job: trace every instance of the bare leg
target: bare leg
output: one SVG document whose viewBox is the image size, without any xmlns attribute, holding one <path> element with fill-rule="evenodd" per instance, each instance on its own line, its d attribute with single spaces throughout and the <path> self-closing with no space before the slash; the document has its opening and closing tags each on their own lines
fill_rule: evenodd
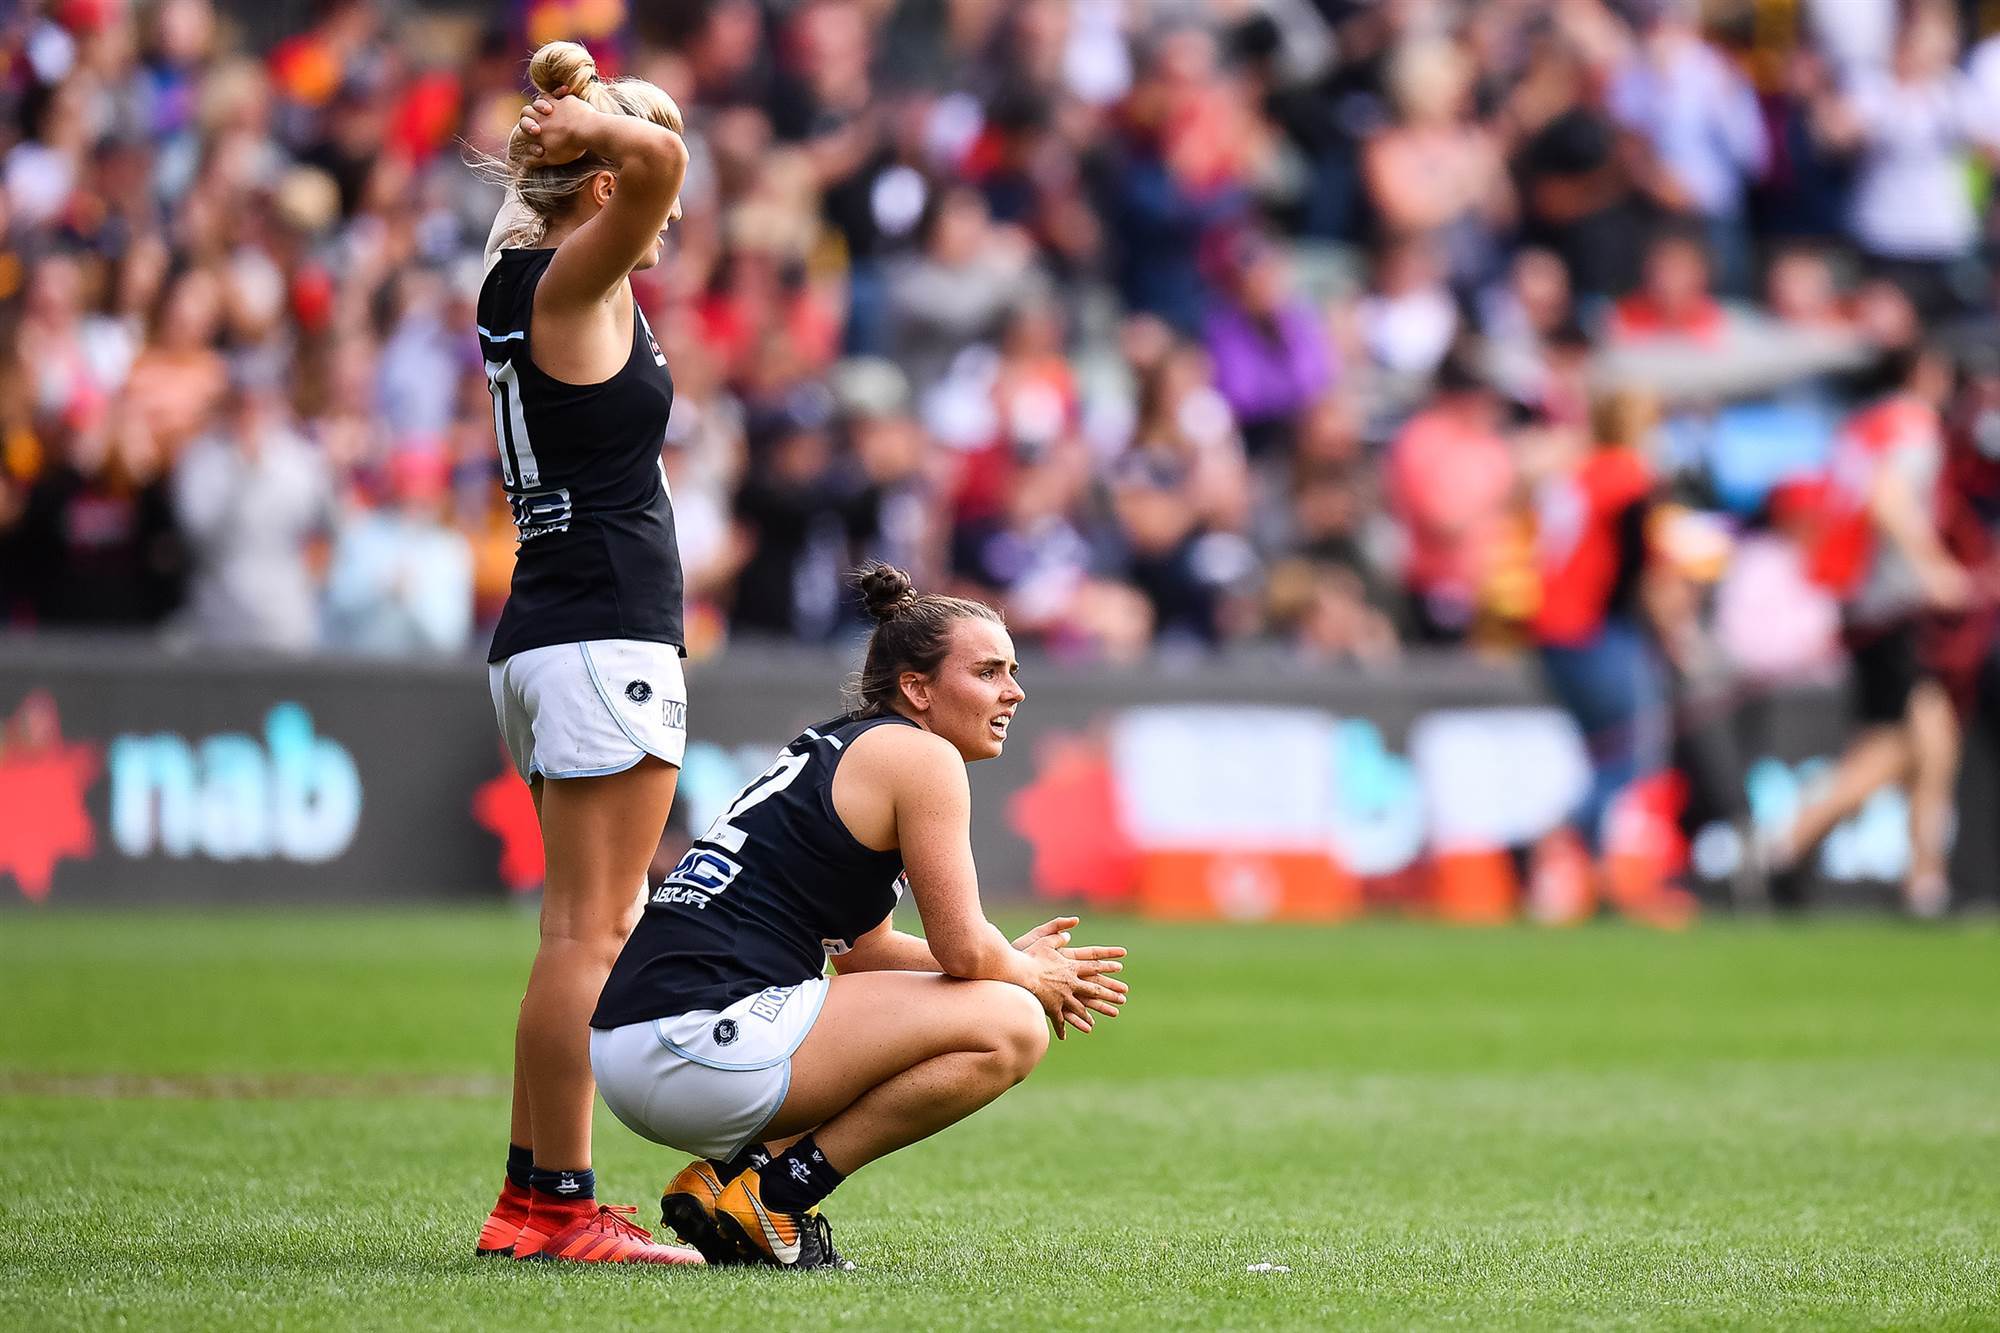
<svg viewBox="0 0 2000 1333">
<path fill-rule="evenodd" d="M 790 1091 L 766 1133 L 774 1141 L 812 1130 L 816 1144 L 835 1167 L 846 1174 L 885 1154 L 926 1137 L 974 1112 L 1026 1077 L 1046 1052 L 1050 1032 L 1041 1005 L 1025 990 L 1007 983 L 963 980 L 914 972 L 865 972 L 834 978 L 819 1019 L 793 1058 Z"/>
<path fill-rule="evenodd" d="M 510 1124 L 510 1144 L 528 1149 L 533 1147 L 533 1132 L 525 1063 L 523 1059 L 521 1041 L 522 1025 L 517 1015 Z"/>
<path fill-rule="evenodd" d="M 641 886 L 673 799 L 679 770 L 650 756 L 628 771 L 603 777 L 566 779 L 545 783 L 541 810 L 547 868 L 539 947 L 522 1004 L 516 1049 L 528 1096 L 533 1145 L 538 1165 L 582 1170 L 590 1165 L 593 1083 L 588 1054 L 588 1022 L 606 978 L 641 909 Z"/>
<path fill-rule="evenodd" d="M 1877 725 L 1861 733 L 1842 755 L 1821 793 L 1800 810 L 1776 852 L 1780 869 L 1799 864 L 1842 821 L 1854 814 L 1876 790 L 1904 780 L 1911 766 L 1911 749 L 1907 728 L 1902 725 Z"/>
<path fill-rule="evenodd" d="M 1943 688 L 1934 681 L 1924 681 L 1913 692 L 1908 707 L 1907 722 L 1912 758 L 1909 788 L 1911 859 L 1905 889 L 1909 909 L 1921 915 L 1937 915 L 1948 905 L 1947 853 L 1961 743 L 1957 717 Z"/>
<path fill-rule="evenodd" d="M 523 1026 L 517 1011 L 517 1025 L 514 1044 L 513 1085 L 510 1113 L 510 1144 L 518 1146 L 532 1148 L 533 1144 L 530 1104 L 525 1062 L 522 1057 L 521 1036 Z M 539 826 L 541 816 L 544 779 L 536 774 L 528 783 Z"/>
</svg>

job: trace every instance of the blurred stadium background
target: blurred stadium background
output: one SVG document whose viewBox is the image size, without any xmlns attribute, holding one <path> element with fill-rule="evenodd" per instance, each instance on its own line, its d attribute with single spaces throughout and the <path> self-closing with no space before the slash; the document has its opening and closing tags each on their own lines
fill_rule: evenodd
<svg viewBox="0 0 2000 1333">
<path fill-rule="evenodd" d="M 534 43 L 568 35 L 682 100 L 695 156 L 671 262 L 636 282 L 678 384 L 667 448 L 689 594 L 696 721 L 676 826 L 699 825 L 793 726 L 830 711 L 860 628 L 840 575 L 864 555 L 1002 605 L 1032 667 L 1035 698 L 1004 771 L 984 776 L 978 842 L 991 892 L 1089 898 L 1171 916 L 1338 918 L 1374 905 L 1459 919 L 1577 918 L 1599 898 L 1655 922 L 1762 898 L 1763 846 L 1855 730 L 1839 685 L 1857 617 L 1917 636 L 1967 730 L 1956 902 L 1989 904 L 2000 860 L 1983 716 L 1995 619 L 1988 555 L 2000 469 L 1989 166 L 2000 145 L 2000 48 L 1991 5 L 1855 0 L 1380 0 L 681 0 L 454 4 L 73 0 L 15 5 L 0 26 L 0 737 L 0 892 L 52 904 L 492 894 L 535 886 L 524 794 L 505 778 L 475 664 L 505 592 L 514 548 L 472 324 L 481 245 L 498 201 L 463 158 L 503 144 Z M 1935 525 L 1973 591 L 1940 598 L 1924 577 L 1879 607 L 1825 574 L 1847 439 L 1872 439 L 1890 356 L 1932 346 L 1951 358 L 1953 388 L 1891 400 Z M 1812 859 L 1824 899 L 1891 903 L 1913 870 L 1905 797 L 1891 784 L 1840 825 Z"/>
<path fill-rule="evenodd" d="M 839 1197 L 843 1243 L 874 1269 L 838 1292 L 850 1326 L 1198 1327 L 1291 1325 L 1995 1327 L 2000 1206 L 1990 928 L 1912 932 L 1884 912 L 1933 908 L 1898 785 L 1876 791 L 1779 887 L 1769 854 L 1857 730 L 1850 653 L 1893 640 L 1953 701 L 1953 914 L 1991 914 L 2000 873 L 1992 726 L 2000 428 L 1991 166 L 2000 155 L 2000 7 L 1869 0 L 24 0 L 0 9 L 0 1125 L 0 1322 L 14 1327 L 630 1324 L 631 1275 L 519 1273 L 462 1257 L 496 1171 L 508 1052 L 541 863 L 532 810 L 496 739 L 480 663 L 514 557 L 472 311 L 496 195 L 463 161 L 504 143 L 536 43 L 570 37 L 681 100 L 694 159 L 668 263 L 634 281 L 678 386 L 666 449 L 689 591 L 691 740 L 664 860 L 802 725 L 832 712 L 863 628 L 840 576 L 865 555 L 1003 606 L 1029 667 L 1015 745 L 973 775 L 983 892 L 1010 923 L 1067 903 L 1134 947 L 1132 1011 L 966 1127 L 872 1169 Z M 681 1274 L 670 1308 L 712 1327 L 829 1324 L 829 1287 Z M 1851 470 L 1906 466 L 1930 560 L 1889 579 Z M 599 1159 L 612 1198 L 645 1200 L 659 1156 L 601 1116 Z M 1752 920 L 1777 899 L 1874 911 L 1791 927 Z"/>
</svg>

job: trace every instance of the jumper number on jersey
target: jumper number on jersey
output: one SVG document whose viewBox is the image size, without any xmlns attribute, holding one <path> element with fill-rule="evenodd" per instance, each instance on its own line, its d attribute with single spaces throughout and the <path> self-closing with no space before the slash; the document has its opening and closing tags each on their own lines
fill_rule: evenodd
<svg viewBox="0 0 2000 1333">
<path fill-rule="evenodd" d="M 525 420 L 516 365 L 511 361 L 484 361 L 490 392 L 493 400 L 496 438 L 499 447 L 502 476 L 520 541 L 524 543 L 535 538 L 568 530 L 572 515 L 571 495 L 567 488 L 538 490 L 541 478 Z"/>
<path fill-rule="evenodd" d="M 711 825 L 700 839 L 733 854 L 741 854 L 747 840 L 747 833 L 732 822 L 742 817 L 759 803 L 785 790 L 796 778 L 812 757 L 810 752 L 800 753 L 787 751 L 767 770 L 743 789 L 732 804 Z"/>
<path fill-rule="evenodd" d="M 726 891 L 743 871 L 737 859 L 747 842 L 747 833 L 730 822 L 790 785 L 812 756 L 787 751 L 768 769 L 740 792 L 730 806 L 713 822 L 698 842 L 712 845 L 694 847 L 679 862 L 650 900 L 657 905 L 682 904 L 703 909 L 711 898 Z"/>
<path fill-rule="evenodd" d="M 503 483 L 509 492 L 518 493 L 538 488 L 541 483 L 539 467 L 528 432 L 516 367 L 512 361 L 486 360 L 484 364 L 494 408 L 496 439 L 499 448 Z"/>
</svg>

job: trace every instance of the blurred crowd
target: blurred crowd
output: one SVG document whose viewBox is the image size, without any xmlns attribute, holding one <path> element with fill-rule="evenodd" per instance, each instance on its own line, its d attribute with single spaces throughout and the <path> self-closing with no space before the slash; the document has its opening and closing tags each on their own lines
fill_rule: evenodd
<svg viewBox="0 0 2000 1333">
<path fill-rule="evenodd" d="M 1975 355 L 1992 313 L 1990 167 L 2000 149 L 2000 39 L 1981 40 L 1980 5 L 1849 0 L 703 0 L 458 6 L 327 0 L 286 33 L 247 7 L 206 0 L 26 0 L 0 21 L 0 622 L 14 627 L 151 626 L 181 642 L 402 654 L 477 650 L 505 595 L 514 547 L 473 321 L 482 246 L 500 197 L 467 166 L 468 149 L 502 153 L 534 44 L 565 36 L 681 100 L 693 159 L 668 263 L 634 280 L 677 384 L 666 448 L 697 656 L 733 640 L 831 641 L 856 622 L 840 575 L 864 554 L 909 567 L 920 584 L 998 601 L 1023 645 L 1066 659 L 1111 660 L 1245 642 L 1318 661 L 1384 665 L 1418 643 L 1500 654 L 1580 643 L 1623 605 L 1623 546 L 1576 560 L 1594 496 L 1646 495 L 1645 560 L 1679 576 L 1647 611 L 1667 645 L 1706 644 L 1771 677 L 1837 661 L 1843 587 L 1813 573 L 1841 433 L 1920 342 L 1976 349 L 1929 382 L 1938 449 L 1970 422 L 1997 380 Z M 1638 471 L 1600 466 L 1619 447 Z"/>
</svg>

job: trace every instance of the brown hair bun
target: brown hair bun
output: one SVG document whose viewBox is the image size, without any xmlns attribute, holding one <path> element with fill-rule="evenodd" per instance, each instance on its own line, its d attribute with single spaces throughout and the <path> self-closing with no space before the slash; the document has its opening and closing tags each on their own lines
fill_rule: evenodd
<svg viewBox="0 0 2000 1333">
<path fill-rule="evenodd" d="M 858 572 L 856 579 L 867 612 L 878 623 L 888 621 L 918 600 L 910 577 L 904 570 L 879 562 Z"/>
</svg>

